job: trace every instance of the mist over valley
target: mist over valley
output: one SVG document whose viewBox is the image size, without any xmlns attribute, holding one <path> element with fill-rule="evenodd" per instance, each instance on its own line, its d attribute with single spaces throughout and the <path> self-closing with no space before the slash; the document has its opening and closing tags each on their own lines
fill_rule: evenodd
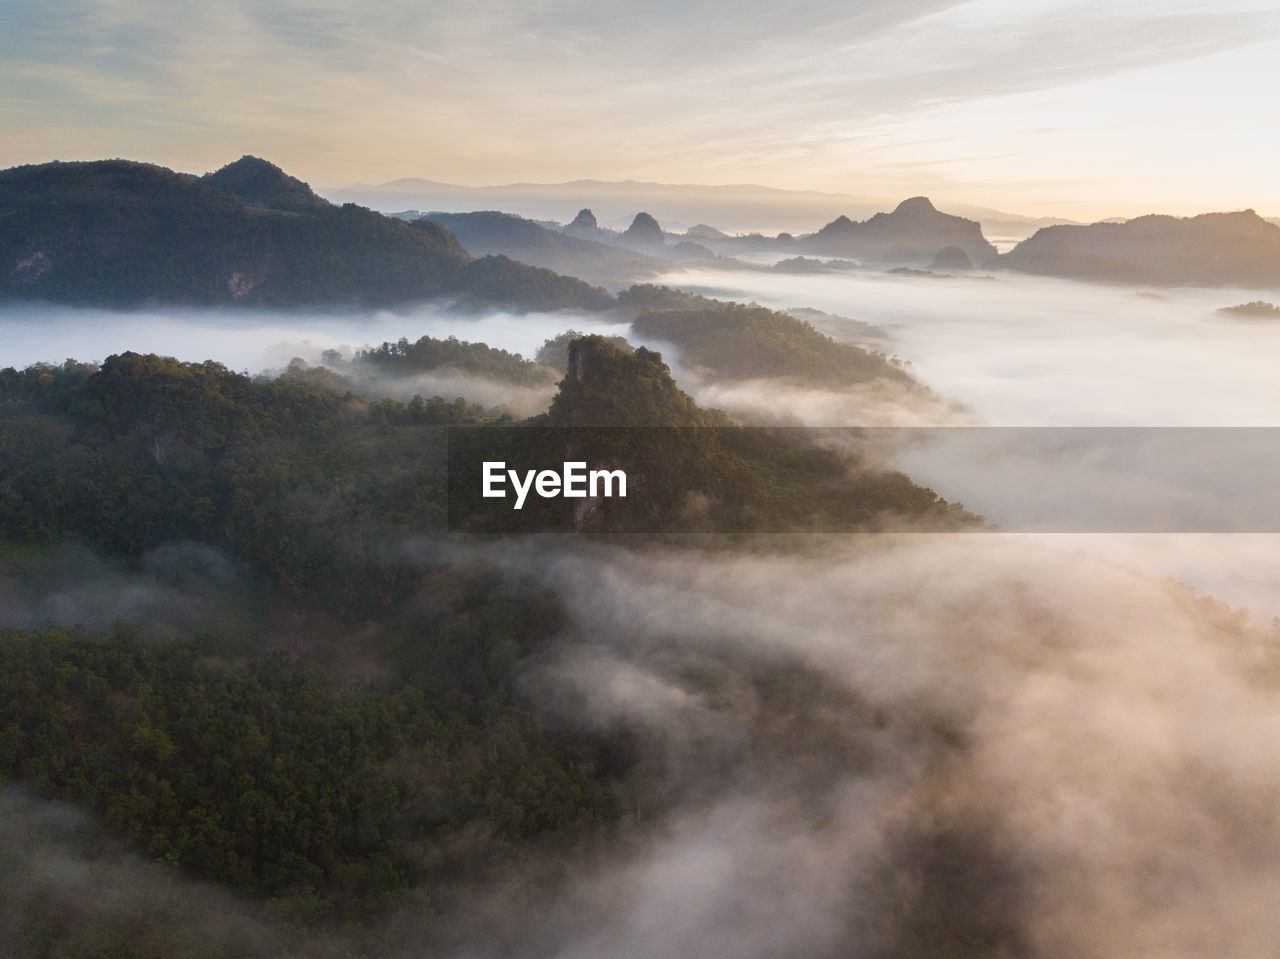
<svg viewBox="0 0 1280 959">
<path fill-rule="evenodd" d="M 603 192 L 525 190 L 578 216 L 523 205 L 437 214 L 335 207 L 279 168 L 250 157 L 200 178 L 118 161 L 29 167 L 0 174 L 6 300 L 0 303 L 0 853 L 6 869 L 0 940 L 9 955 L 681 957 L 1258 956 L 1277 936 L 1276 764 L 1280 511 L 1270 497 L 1280 335 L 1255 287 L 1221 280 L 1265 269 L 1270 232 L 1210 275 L 1187 270 L 1182 247 L 1143 278 L 1011 268 L 1058 234 L 993 245 L 987 224 L 921 198 L 868 206 L 785 238 L 747 192 L 699 205 L 688 189 L 613 191 L 611 201 L 650 208 L 595 216 Z M 562 451 L 629 475 L 625 500 L 528 506 L 515 526 L 497 524 L 459 469 L 471 456 L 525 466 Z"/>
</svg>

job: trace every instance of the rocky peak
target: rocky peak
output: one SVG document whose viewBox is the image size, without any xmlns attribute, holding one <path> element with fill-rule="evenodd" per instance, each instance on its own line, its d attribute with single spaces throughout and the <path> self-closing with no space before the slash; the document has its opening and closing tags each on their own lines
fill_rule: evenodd
<svg viewBox="0 0 1280 959">
<path fill-rule="evenodd" d="M 603 239 L 606 232 L 599 228 L 597 220 L 590 209 L 586 208 L 580 210 L 572 222 L 563 228 L 562 232 L 566 235 L 581 239 L 597 241 Z"/>
<path fill-rule="evenodd" d="M 664 236 L 658 223 L 649 213 L 641 212 L 636 214 L 631 225 L 622 235 L 621 239 L 630 245 L 649 247 L 662 247 L 665 242 Z"/>
<path fill-rule="evenodd" d="M 700 425 L 703 417 L 690 398 L 677 387 L 659 353 L 641 347 L 630 353 L 617 347 L 601 336 L 590 335 L 569 343 L 567 372 L 549 412 L 550 424 L 558 426 L 679 426 Z"/>
</svg>

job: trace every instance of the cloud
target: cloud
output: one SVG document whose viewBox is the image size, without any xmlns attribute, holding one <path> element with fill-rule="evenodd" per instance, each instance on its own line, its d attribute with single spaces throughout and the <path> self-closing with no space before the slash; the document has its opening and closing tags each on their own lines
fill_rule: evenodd
<svg viewBox="0 0 1280 959">
<path fill-rule="evenodd" d="M 575 2 L 444 4 L 261 3 L 256 0 L 179 7 L 153 0 L 117 0 L 106 4 L 21 5 L 0 60 L 9 113 L 36 124 L 7 158 L 11 162 L 40 160 L 41 143 L 68 156 L 135 155 L 202 170 L 244 152 L 264 153 L 299 174 L 331 184 L 417 174 L 472 183 L 593 176 L 686 180 L 765 179 L 780 185 L 834 187 L 867 164 L 866 155 L 912 138 L 914 116 L 922 111 L 1061 86 L 1156 65 L 1181 62 L 1277 35 L 1277 19 L 1264 8 L 1183 3 L 1154 10 L 1136 0 L 1100 10 L 1085 3 L 1009 4 L 1003 0 L 884 2 L 851 6 L 818 0 L 783 6 L 763 2 L 623 5 Z M 948 156 L 943 143 L 916 160 Z"/>
<path fill-rule="evenodd" d="M 502 567 L 544 581 L 564 595 L 572 623 L 559 656 L 537 667 L 527 690 L 563 721 L 637 733 L 660 814 L 641 805 L 643 829 L 610 858 L 577 866 L 562 886 L 544 888 L 528 916 L 507 886 L 476 907 L 491 916 L 492 950 L 481 936 L 467 955 L 510 951 L 575 959 L 622 954 L 644 957 L 707 954 L 746 959 L 783 955 L 872 956 L 924 949 L 941 954 L 1101 957 L 1158 952 L 1181 957 L 1250 956 L 1277 934 L 1276 758 L 1267 746 L 1280 731 L 1275 650 L 1266 633 L 1177 587 L 1081 554 L 1065 554 L 1024 537 L 836 538 L 801 555 L 652 549 L 632 552 L 547 541 L 480 551 Z"/>
</svg>

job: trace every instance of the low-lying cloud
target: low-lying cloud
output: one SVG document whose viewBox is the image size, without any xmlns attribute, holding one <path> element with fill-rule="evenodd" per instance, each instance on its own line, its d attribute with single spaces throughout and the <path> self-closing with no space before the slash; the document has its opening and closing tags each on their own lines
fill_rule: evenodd
<svg viewBox="0 0 1280 959">
<path fill-rule="evenodd" d="M 472 311 L 431 303 L 397 310 L 335 310 L 277 311 L 250 309 L 161 309 L 127 312 L 42 305 L 10 305 L 0 308 L 0 367 L 22 368 L 38 362 L 59 363 L 69 357 L 83 361 L 100 361 L 107 356 L 128 351 L 165 355 L 192 362 L 213 359 L 235 370 L 256 371 L 285 366 L 294 356 L 317 363 L 323 350 L 431 336 L 441 338 L 452 336 L 532 357 L 545 340 L 572 328 L 603 334 L 624 333 L 626 325 L 613 320 L 575 313 L 513 313 L 496 310 Z"/>
<path fill-rule="evenodd" d="M 491 930 L 493 956 L 515 941 L 540 944 L 524 954 L 566 957 L 715 955 L 728 957 L 940 955 L 1078 957 L 1154 954 L 1183 957 L 1258 956 L 1280 933 L 1280 818 L 1275 801 L 1280 763 L 1269 746 L 1280 732 L 1279 665 L 1269 634 L 1174 584 L 1018 537 L 853 538 L 803 556 L 561 550 L 543 545 L 493 559 L 556 586 L 568 600 L 575 627 L 562 655 L 533 675 L 529 687 L 561 721 L 636 732 L 646 749 L 668 812 L 618 861 L 587 868 L 535 917 L 509 915 Z"/>
<path fill-rule="evenodd" d="M 985 426 L 1280 426 L 1280 388 L 1273 374 L 1280 324 L 1233 320 L 1215 313 L 1222 307 L 1257 299 L 1256 291 L 1195 288 L 1162 289 L 1157 296 L 1142 287 L 1101 285 L 1000 273 L 996 279 L 958 277 L 947 280 L 891 275 L 873 271 L 804 276 L 744 271 L 688 270 L 654 280 L 784 310 L 802 304 L 830 314 L 805 314 L 821 331 L 839 340 L 856 343 L 866 336 L 862 324 L 872 323 L 892 336 L 892 351 L 912 365 L 912 371 L 925 385 L 972 410 Z"/>
</svg>

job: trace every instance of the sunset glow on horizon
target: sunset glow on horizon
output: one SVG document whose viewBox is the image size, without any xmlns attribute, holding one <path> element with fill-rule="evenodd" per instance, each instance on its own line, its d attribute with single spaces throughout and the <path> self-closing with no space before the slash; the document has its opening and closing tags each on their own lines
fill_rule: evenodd
<svg viewBox="0 0 1280 959">
<path fill-rule="evenodd" d="M 1273 6 L 1242 2 L 1120 0 L 1105 7 L 1072 0 L 916 0 L 846 4 L 807 0 L 780 8 L 763 1 L 624 4 L 562 2 L 385 3 L 367 10 L 348 0 L 173 5 L 155 0 L 16 0 L 0 40 L 0 166 L 119 156 L 202 174 L 247 153 L 267 158 L 321 190 L 414 177 L 469 186 L 590 179 L 763 186 L 892 198 L 926 193 L 938 203 L 980 205 L 1022 214 L 1080 219 L 1251 208 L 1280 217 L 1280 138 L 1271 119 L 1280 61 L 1280 15 Z"/>
</svg>

